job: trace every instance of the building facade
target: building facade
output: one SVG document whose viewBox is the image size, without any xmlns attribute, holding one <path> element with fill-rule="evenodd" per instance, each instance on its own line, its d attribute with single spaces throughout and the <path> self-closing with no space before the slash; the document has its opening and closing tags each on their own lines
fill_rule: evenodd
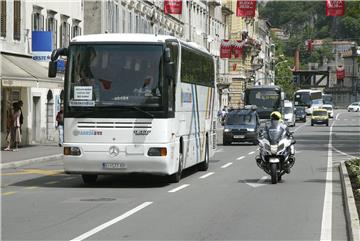
<svg viewBox="0 0 360 241">
<path fill-rule="evenodd" d="M 55 127 L 55 115 L 60 108 L 61 94 L 63 87 L 63 78 L 51 79 L 47 78 L 47 65 L 49 56 L 52 50 L 59 47 L 66 47 L 72 37 L 82 34 L 83 22 L 83 0 L 48 1 L 42 0 L 21 0 L 7 1 L 1 1 L 1 34 L 0 38 L 1 64 L 1 138 L 2 146 L 6 145 L 5 138 L 7 131 L 6 123 L 10 116 L 13 103 L 20 100 L 24 103 L 22 110 L 24 118 L 22 129 L 22 145 L 53 142 L 57 142 L 57 133 Z M 36 46 L 41 48 L 44 44 L 48 46 L 47 52 L 35 51 Z"/>
</svg>

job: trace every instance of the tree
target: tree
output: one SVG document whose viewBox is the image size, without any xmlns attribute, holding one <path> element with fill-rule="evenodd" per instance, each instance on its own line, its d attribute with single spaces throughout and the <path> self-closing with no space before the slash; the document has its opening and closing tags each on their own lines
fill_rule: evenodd
<svg viewBox="0 0 360 241">
<path fill-rule="evenodd" d="M 293 75 L 288 63 L 290 61 L 282 61 L 277 64 L 275 71 L 275 76 L 276 76 L 275 80 L 275 84 L 281 86 L 285 93 L 288 99 L 291 99 L 294 94 L 295 90 L 295 87 L 293 81 Z"/>
</svg>

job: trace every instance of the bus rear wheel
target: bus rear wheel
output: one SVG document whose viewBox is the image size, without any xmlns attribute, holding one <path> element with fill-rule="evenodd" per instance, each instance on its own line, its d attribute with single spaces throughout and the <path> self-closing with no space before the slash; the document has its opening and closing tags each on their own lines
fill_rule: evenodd
<svg viewBox="0 0 360 241">
<path fill-rule="evenodd" d="M 96 182 L 98 176 L 95 174 L 82 174 L 82 178 L 84 183 L 87 184 L 92 184 Z"/>
</svg>

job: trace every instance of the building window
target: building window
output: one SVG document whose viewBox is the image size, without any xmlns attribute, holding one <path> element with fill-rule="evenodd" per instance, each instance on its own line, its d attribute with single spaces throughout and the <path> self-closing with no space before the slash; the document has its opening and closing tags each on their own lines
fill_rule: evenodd
<svg viewBox="0 0 360 241">
<path fill-rule="evenodd" d="M 13 36 L 14 40 L 20 40 L 21 34 L 21 4 L 20 0 L 15 0 L 14 3 L 14 31 Z"/>
<path fill-rule="evenodd" d="M 69 16 L 63 15 L 61 15 L 60 35 L 60 47 L 68 47 L 70 39 L 70 24 L 66 22 L 69 18 Z"/>
<path fill-rule="evenodd" d="M 7 5 L 6 3 L 8 2 L 4 1 L 1 1 L 1 34 L 0 36 L 2 37 L 6 37 L 6 27 L 7 21 L 6 23 L 7 18 L 6 9 Z"/>
<path fill-rule="evenodd" d="M 81 21 L 82 20 L 73 19 L 72 29 L 71 33 L 71 37 L 73 38 L 77 36 L 81 35 L 81 27 L 79 25 Z"/>
<path fill-rule="evenodd" d="M 55 16 L 56 12 L 52 11 L 49 10 L 47 16 L 47 29 L 45 30 L 52 32 L 52 48 L 55 49 L 57 48 L 57 19 L 56 21 Z"/>
<path fill-rule="evenodd" d="M 32 30 L 35 31 L 44 31 L 44 17 L 41 13 L 42 8 L 37 6 L 33 6 L 32 21 Z"/>
</svg>

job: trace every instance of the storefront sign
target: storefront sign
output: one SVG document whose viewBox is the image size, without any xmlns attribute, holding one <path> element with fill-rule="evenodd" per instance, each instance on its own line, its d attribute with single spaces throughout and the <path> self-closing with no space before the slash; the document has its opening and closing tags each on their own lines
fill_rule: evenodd
<svg viewBox="0 0 360 241">
<path fill-rule="evenodd" d="M 49 62 L 52 50 L 52 32 L 48 31 L 33 31 L 32 34 L 32 51 L 33 59 L 34 61 L 43 62 Z"/>
<path fill-rule="evenodd" d="M 220 48 L 220 58 L 231 58 L 232 47 L 232 43 L 228 40 L 222 40 Z"/>
</svg>

